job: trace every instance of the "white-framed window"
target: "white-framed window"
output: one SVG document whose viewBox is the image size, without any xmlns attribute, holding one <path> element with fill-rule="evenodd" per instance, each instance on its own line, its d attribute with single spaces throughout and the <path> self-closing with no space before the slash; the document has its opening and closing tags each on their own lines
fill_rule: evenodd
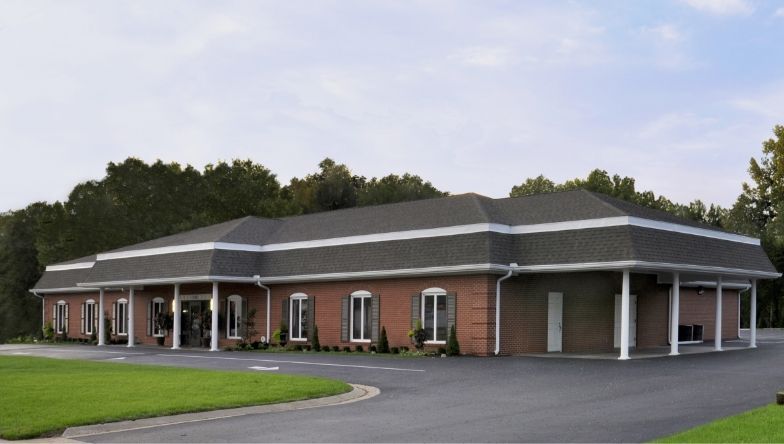
<svg viewBox="0 0 784 444">
<path fill-rule="evenodd" d="M 55 309 L 55 314 L 54 325 L 56 333 L 60 334 L 67 331 L 67 304 L 63 299 L 57 302 Z"/>
<path fill-rule="evenodd" d="M 242 314 L 242 298 L 238 295 L 233 295 L 228 297 L 227 302 L 227 338 L 232 339 L 241 339 L 240 333 Z"/>
<path fill-rule="evenodd" d="M 370 333 L 372 297 L 371 293 L 363 290 L 351 293 L 350 329 L 351 337 L 352 342 L 371 342 L 371 333 Z"/>
<path fill-rule="evenodd" d="M 151 317 L 152 326 L 151 327 L 152 335 L 155 337 L 164 337 L 164 332 L 163 330 L 157 321 L 160 316 L 165 312 L 165 301 L 162 297 L 157 297 L 152 300 Z"/>
<path fill-rule="evenodd" d="M 309 310 L 308 309 L 308 296 L 303 293 L 296 293 L 290 296 L 290 339 L 296 341 L 303 341 L 307 340 L 308 334 Z"/>
<path fill-rule="evenodd" d="M 121 336 L 128 335 L 128 317 L 127 319 L 128 311 L 128 300 L 122 298 L 117 301 L 116 306 L 115 320 L 116 324 L 116 334 Z"/>
<path fill-rule="evenodd" d="M 98 332 L 95 331 L 95 321 L 97 313 L 97 305 L 93 299 L 90 299 L 85 302 L 84 324 L 84 331 L 86 335 L 91 335 Z"/>
<path fill-rule="evenodd" d="M 423 327 L 426 333 L 426 342 L 431 343 L 445 343 L 448 335 L 447 328 L 447 296 L 445 290 L 438 288 L 430 288 L 422 292 L 422 299 L 421 316 Z"/>
</svg>

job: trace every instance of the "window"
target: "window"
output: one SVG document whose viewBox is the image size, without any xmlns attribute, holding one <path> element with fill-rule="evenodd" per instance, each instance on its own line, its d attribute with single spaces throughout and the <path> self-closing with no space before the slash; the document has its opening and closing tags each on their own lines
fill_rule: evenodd
<svg viewBox="0 0 784 444">
<path fill-rule="evenodd" d="M 371 338 L 370 330 L 372 297 L 370 293 L 366 291 L 357 291 L 351 294 L 351 341 L 358 342 L 370 342 Z"/>
<path fill-rule="evenodd" d="M 165 312 L 165 302 L 163 298 L 157 297 L 153 299 L 151 309 L 151 329 L 153 337 L 163 337 L 164 335 L 163 327 L 162 322 L 157 321 Z"/>
<path fill-rule="evenodd" d="M 126 299 L 119 299 L 116 304 L 115 320 L 116 326 L 116 335 L 127 335 L 128 331 L 127 316 L 127 311 L 128 303 Z"/>
<path fill-rule="evenodd" d="M 441 289 L 429 289 L 422 292 L 423 299 L 422 310 L 422 314 L 423 328 L 425 329 L 427 342 L 444 343 L 447 338 L 447 299 L 446 292 Z"/>
<path fill-rule="evenodd" d="M 85 334 L 90 335 L 97 333 L 95 330 L 95 320 L 97 312 L 95 300 L 90 299 L 85 302 L 85 306 L 84 321 L 85 322 L 84 329 Z"/>
<path fill-rule="evenodd" d="M 227 337 L 231 339 L 240 339 L 240 334 L 242 310 L 242 298 L 237 295 L 232 295 L 227 300 Z"/>
<path fill-rule="evenodd" d="M 54 310 L 55 314 L 54 325 L 56 333 L 62 333 L 67 332 L 67 305 L 65 301 L 61 300 L 55 305 Z"/>
<path fill-rule="evenodd" d="M 302 293 L 296 293 L 290 297 L 290 330 L 291 340 L 307 340 L 308 332 L 309 313 L 308 310 L 308 296 Z"/>
</svg>

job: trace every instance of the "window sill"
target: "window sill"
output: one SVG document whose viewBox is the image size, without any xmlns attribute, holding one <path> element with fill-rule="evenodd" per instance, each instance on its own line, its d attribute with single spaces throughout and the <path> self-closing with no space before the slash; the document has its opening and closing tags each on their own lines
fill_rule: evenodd
<svg viewBox="0 0 784 444">
<path fill-rule="evenodd" d="M 129 334 L 125 333 L 117 333 L 116 336 L 126 336 Z"/>
<path fill-rule="evenodd" d="M 165 335 L 161 334 L 153 334 L 152 337 L 157 337 L 155 338 L 161 337 L 165 337 Z"/>
<path fill-rule="evenodd" d="M 351 339 L 350 342 L 355 343 L 369 343 L 372 341 L 369 339 Z"/>
<path fill-rule="evenodd" d="M 308 339 L 306 338 L 290 338 L 290 341 L 295 342 L 307 342 Z"/>
<path fill-rule="evenodd" d="M 425 341 L 424 344 L 427 345 L 445 345 L 446 343 L 446 341 Z"/>
<path fill-rule="evenodd" d="M 228 336 L 227 339 L 232 340 L 241 340 L 242 338 L 243 337 L 235 336 Z"/>
</svg>

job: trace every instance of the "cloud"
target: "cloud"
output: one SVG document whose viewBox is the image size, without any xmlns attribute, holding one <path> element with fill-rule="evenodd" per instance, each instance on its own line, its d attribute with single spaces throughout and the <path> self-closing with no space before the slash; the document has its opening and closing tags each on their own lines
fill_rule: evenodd
<svg viewBox="0 0 784 444">
<path fill-rule="evenodd" d="M 513 60 L 511 53 L 508 49 L 497 47 L 487 47 L 473 46 L 460 49 L 448 57 L 453 60 L 465 65 L 492 68 L 502 67 L 510 64 Z"/>
<path fill-rule="evenodd" d="M 683 0 L 686 4 L 699 11 L 714 15 L 722 16 L 743 15 L 748 15 L 752 13 L 754 8 L 748 1 L 744 0 Z"/>
<path fill-rule="evenodd" d="M 779 7 L 774 13 L 774 17 L 783 17 L 784 19 L 784 7 Z"/>
</svg>

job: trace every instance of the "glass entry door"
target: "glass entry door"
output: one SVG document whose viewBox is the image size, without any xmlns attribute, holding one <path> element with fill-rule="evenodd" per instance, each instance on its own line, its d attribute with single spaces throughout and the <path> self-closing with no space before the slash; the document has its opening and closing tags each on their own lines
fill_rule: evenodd
<svg viewBox="0 0 784 444">
<path fill-rule="evenodd" d="M 206 346 L 204 342 L 209 342 L 210 333 L 209 318 L 211 314 L 209 311 L 209 301 L 200 301 L 182 301 L 181 324 L 181 330 L 182 334 L 181 341 L 182 346 L 199 347 Z"/>
</svg>

